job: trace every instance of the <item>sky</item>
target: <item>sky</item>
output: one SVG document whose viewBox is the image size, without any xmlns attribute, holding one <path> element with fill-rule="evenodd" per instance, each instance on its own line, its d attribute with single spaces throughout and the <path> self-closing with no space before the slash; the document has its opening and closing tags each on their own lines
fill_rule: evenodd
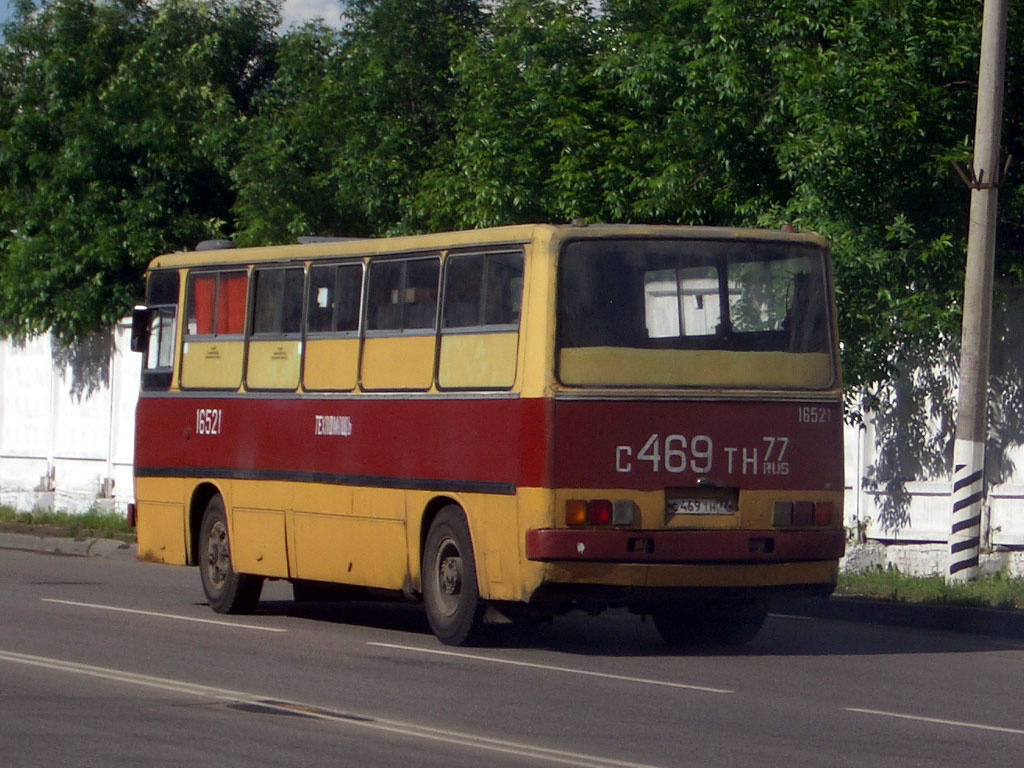
<svg viewBox="0 0 1024 768">
<path fill-rule="evenodd" d="M 294 24 L 317 18 L 321 18 L 327 23 L 333 26 L 340 26 L 341 3 L 337 0 L 285 0 L 283 7 L 283 26 L 286 28 Z M 0 0 L 0 25 L 7 20 L 10 14 L 10 0 Z"/>
</svg>

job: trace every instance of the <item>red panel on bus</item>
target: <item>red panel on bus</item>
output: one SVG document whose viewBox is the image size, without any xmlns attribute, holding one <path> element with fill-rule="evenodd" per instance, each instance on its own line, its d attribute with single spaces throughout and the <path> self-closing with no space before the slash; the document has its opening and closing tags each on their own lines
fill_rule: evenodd
<svg viewBox="0 0 1024 768">
<path fill-rule="evenodd" d="M 538 487 L 548 475 L 545 401 L 513 398 L 448 399 L 391 398 L 317 399 L 234 397 L 144 397 L 138 402 L 135 470 L 141 475 L 189 473 L 210 476 L 224 475 L 402 487 L 450 487 L 511 494 L 518 485 Z"/>
<path fill-rule="evenodd" d="M 655 490 L 671 487 L 693 487 L 700 483 L 747 489 L 779 489 L 838 490 L 843 489 L 842 418 L 839 403 L 780 402 L 652 401 L 558 401 L 556 405 L 555 429 L 554 480 L 555 487 L 604 488 Z"/>
</svg>

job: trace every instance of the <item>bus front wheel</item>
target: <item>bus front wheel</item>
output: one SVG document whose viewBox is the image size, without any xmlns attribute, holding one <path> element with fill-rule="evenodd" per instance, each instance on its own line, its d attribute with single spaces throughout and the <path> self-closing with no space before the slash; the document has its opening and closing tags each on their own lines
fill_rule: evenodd
<svg viewBox="0 0 1024 768">
<path fill-rule="evenodd" d="M 227 520 L 223 502 L 220 496 L 214 496 L 207 505 L 201 524 L 199 544 L 199 563 L 202 586 L 210 606 L 215 612 L 229 614 L 250 613 L 258 603 L 263 583 L 263 577 L 236 573 L 232 565 Z"/>
<path fill-rule="evenodd" d="M 484 601 L 480 598 L 473 550 L 467 523 L 460 507 L 450 505 L 441 510 L 430 526 L 422 558 L 421 580 L 427 617 L 434 634 L 446 645 L 464 645 L 478 640 L 483 630 Z"/>
</svg>

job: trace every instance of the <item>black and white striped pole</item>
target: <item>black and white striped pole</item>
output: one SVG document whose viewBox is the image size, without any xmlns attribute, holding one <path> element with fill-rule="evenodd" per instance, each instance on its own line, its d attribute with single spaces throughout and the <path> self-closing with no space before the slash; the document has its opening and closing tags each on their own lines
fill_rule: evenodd
<svg viewBox="0 0 1024 768">
<path fill-rule="evenodd" d="M 948 582 L 968 581 L 977 578 L 982 539 L 987 536 L 988 524 L 984 483 L 984 459 L 992 303 L 993 270 L 996 232 L 998 189 L 1002 175 L 999 158 L 1005 60 L 1006 0 L 985 0 L 984 6 L 977 104 L 974 159 L 969 178 L 963 174 L 972 190 L 966 264 L 957 424 L 954 446 L 953 505 L 947 577 Z"/>
</svg>

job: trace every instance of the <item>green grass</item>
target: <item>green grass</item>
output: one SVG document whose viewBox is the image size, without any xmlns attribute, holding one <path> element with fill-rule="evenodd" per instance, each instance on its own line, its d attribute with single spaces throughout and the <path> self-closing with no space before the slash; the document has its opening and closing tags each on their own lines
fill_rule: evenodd
<svg viewBox="0 0 1024 768">
<path fill-rule="evenodd" d="M 10 530 L 22 530 L 53 536 L 109 538 L 131 542 L 135 541 L 135 531 L 127 525 L 125 517 L 117 512 L 105 511 L 94 508 L 82 513 L 34 511 L 30 512 L 20 512 L 8 507 L 0 507 L 0 523 Z"/>
<path fill-rule="evenodd" d="M 840 573 L 836 594 L 844 596 L 929 604 L 1008 609 L 1024 609 L 1024 579 L 1012 578 L 999 574 L 979 577 L 977 581 L 962 584 L 948 585 L 942 576 L 918 577 L 909 576 L 892 569 L 877 569 L 861 573 Z"/>
</svg>

